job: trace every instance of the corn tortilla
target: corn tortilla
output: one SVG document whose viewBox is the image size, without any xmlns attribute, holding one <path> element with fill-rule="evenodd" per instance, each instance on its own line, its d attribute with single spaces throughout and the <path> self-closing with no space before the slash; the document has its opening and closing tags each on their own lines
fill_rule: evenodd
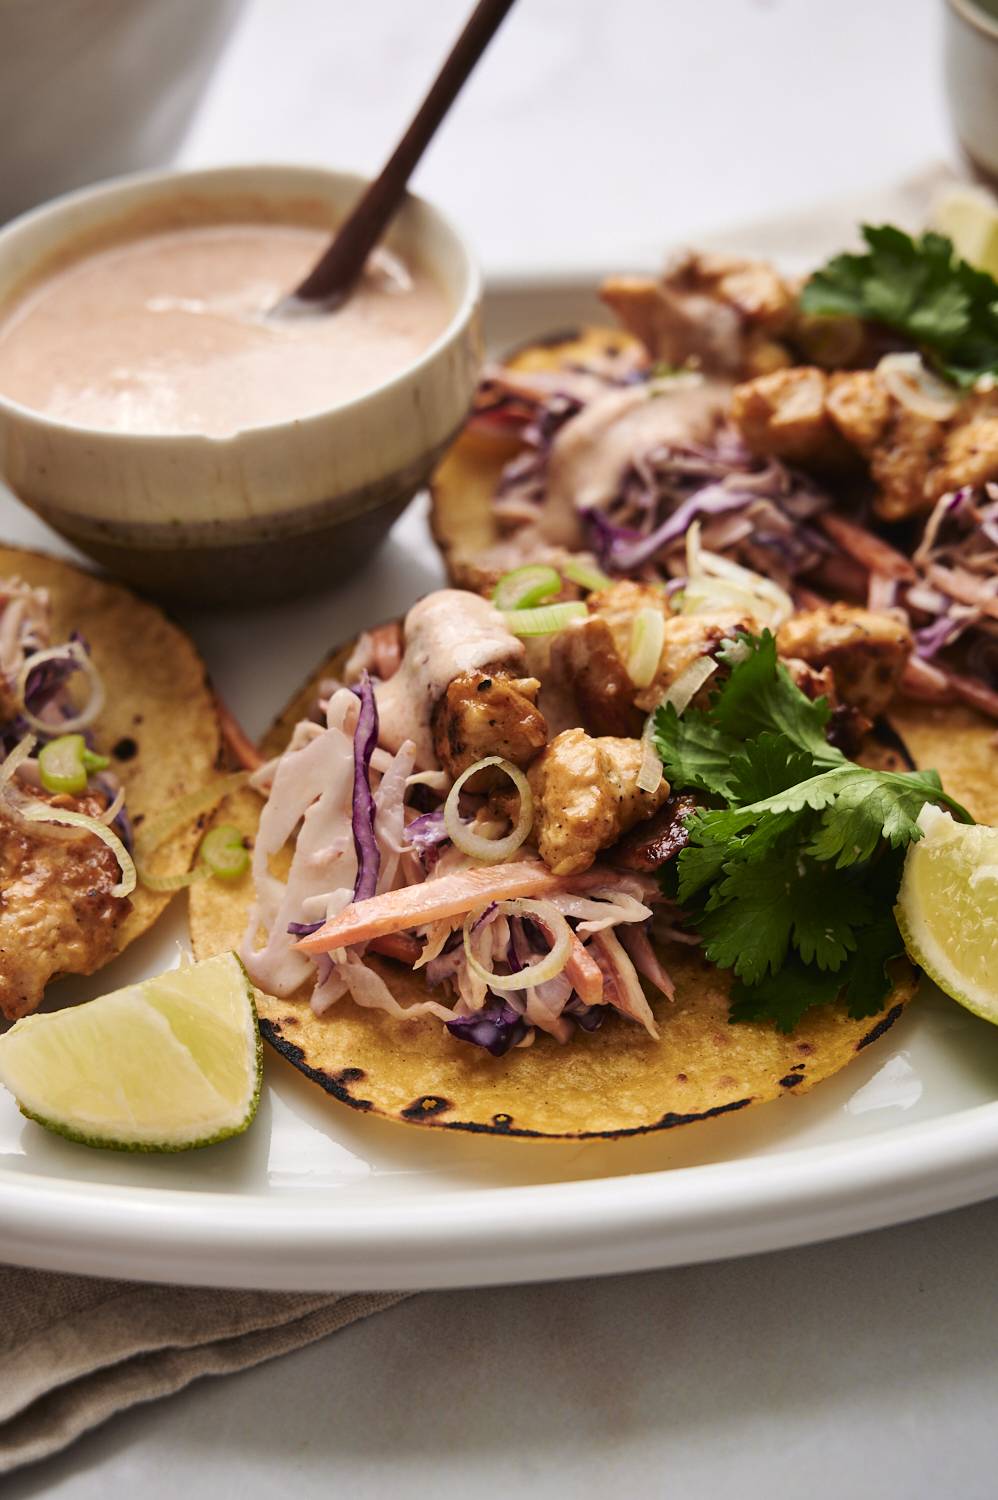
<svg viewBox="0 0 998 1500">
<path fill-rule="evenodd" d="M 892 1025 L 913 993 L 917 979 L 909 964 L 898 963 L 891 995 L 881 1014 L 857 1022 L 836 1006 L 809 1011 L 793 1035 L 783 1036 L 768 1025 L 728 1023 L 729 979 L 689 946 L 670 944 L 659 951 L 677 986 L 675 1003 L 648 992 L 662 1032 L 658 1043 L 633 1024 L 614 1014 L 598 1031 L 561 1046 L 546 1036 L 499 1059 L 452 1037 L 435 1018 L 402 1022 L 344 999 L 321 1019 L 313 1014 L 306 989 L 285 1000 L 255 992 L 262 1034 L 276 1049 L 335 1098 L 354 1109 L 404 1123 L 530 1139 L 584 1140 L 644 1134 L 727 1114 L 792 1093 L 799 1094 L 838 1071 Z M 248 876 L 234 886 L 211 880 L 190 892 L 191 937 L 197 959 L 239 947 L 252 903 L 252 882 Z M 313 707 L 321 680 L 341 674 L 350 647 L 328 657 L 271 728 L 261 748 L 269 756 L 283 749 L 296 722 Z M 216 820 L 234 824 L 252 840 L 262 805 L 257 794 L 245 789 L 223 803 Z M 403 1005 L 426 997 L 424 981 L 398 964 L 371 957 Z"/>
<path fill-rule="evenodd" d="M 117 585 L 57 559 L 21 549 L 0 546 L 0 578 L 17 577 L 50 593 L 53 644 L 67 640 L 75 629 L 85 638 L 106 687 L 106 704 L 92 728 L 94 750 L 109 757 L 113 773 L 126 790 L 126 810 L 138 834 L 144 819 L 164 810 L 180 798 L 209 784 L 217 776 L 221 750 L 218 722 L 203 663 L 190 639 L 157 608 Z M 187 870 L 200 837 L 203 816 L 192 819 L 170 836 L 148 859 L 149 871 L 158 874 Z M 132 909 L 116 931 L 116 954 L 148 929 L 172 898 L 139 885 L 131 897 Z"/>
</svg>

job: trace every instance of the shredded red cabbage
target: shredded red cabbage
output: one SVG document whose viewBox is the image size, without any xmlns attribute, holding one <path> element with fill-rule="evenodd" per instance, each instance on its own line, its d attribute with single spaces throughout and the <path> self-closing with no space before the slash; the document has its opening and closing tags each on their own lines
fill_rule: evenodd
<svg viewBox="0 0 998 1500">
<path fill-rule="evenodd" d="M 360 700 L 360 710 L 354 734 L 354 776 L 352 810 L 352 830 L 358 865 L 353 898 L 357 902 L 375 896 L 380 865 L 380 854 L 375 833 L 375 805 L 370 784 L 370 761 L 378 742 L 379 718 L 370 674 L 365 670 L 355 690 Z"/>
<path fill-rule="evenodd" d="M 417 818 L 405 826 L 403 833 L 403 841 L 409 844 L 418 857 L 424 869 L 428 871 L 435 865 L 444 844 L 450 841 L 442 809 L 436 809 Z"/>
<path fill-rule="evenodd" d="M 527 1036 L 528 1026 L 524 1018 L 508 1001 L 496 998 L 488 1001 L 480 1010 L 445 1022 L 446 1028 L 454 1038 L 483 1048 L 495 1057 L 503 1056 Z"/>
<path fill-rule="evenodd" d="M 610 1007 L 604 1004 L 588 1005 L 581 1001 L 578 996 L 574 996 L 564 1007 L 563 1014 L 568 1016 L 583 1030 L 590 1033 L 599 1029 L 607 1017 Z"/>
<path fill-rule="evenodd" d="M 702 515 L 717 515 L 746 508 L 757 500 L 757 495 L 724 488 L 720 485 L 708 485 L 689 498 L 649 534 L 644 535 L 633 529 L 613 525 L 598 511 L 586 512 L 586 518 L 592 530 L 594 546 L 603 566 L 614 572 L 625 572 L 636 569 L 653 560 L 662 549 L 683 537 L 693 521 Z"/>
<path fill-rule="evenodd" d="M 324 924 L 324 919 L 320 919 L 310 923 L 293 922 L 289 923 L 286 930 L 291 935 L 297 938 L 301 938 L 309 936 L 320 929 Z"/>
</svg>

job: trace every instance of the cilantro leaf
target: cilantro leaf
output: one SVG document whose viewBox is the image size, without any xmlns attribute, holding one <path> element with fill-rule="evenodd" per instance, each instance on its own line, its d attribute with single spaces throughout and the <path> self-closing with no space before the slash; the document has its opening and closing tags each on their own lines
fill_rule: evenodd
<svg viewBox="0 0 998 1500">
<path fill-rule="evenodd" d="M 737 804 L 747 805 L 786 790 L 809 777 L 814 769 L 814 761 L 809 752 L 788 748 L 786 741 L 778 733 L 766 732 L 753 741 L 747 741 L 731 760 L 731 800 Z"/>
<path fill-rule="evenodd" d="M 838 869 L 871 858 L 882 838 L 895 848 L 902 848 L 922 837 L 916 821 L 926 801 L 945 801 L 937 773 L 900 773 L 873 771 L 854 766 L 849 768 L 849 779 L 841 778 L 834 800 L 822 815 L 818 832 L 808 847 L 808 852 L 818 860 L 834 861 Z M 959 804 L 951 804 L 960 813 Z"/>
<path fill-rule="evenodd" d="M 766 859 L 750 864 L 737 860 L 725 865 L 723 877 L 713 888 L 698 924 L 707 958 L 721 968 L 730 968 L 748 983 L 756 983 L 768 972 L 775 972 L 783 965 L 789 945 L 792 922 L 791 895 L 796 875 L 796 855 L 792 852 L 771 853 Z"/>
<path fill-rule="evenodd" d="M 774 732 L 821 764 L 835 765 L 844 762 L 844 756 L 827 742 L 825 731 L 831 713 L 824 697 L 813 702 L 796 686 L 783 663 L 778 660 L 775 637 L 767 630 L 758 639 L 741 633 L 737 641 L 748 650 L 735 664 L 712 704 L 709 713 L 710 720 L 722 733 L 738 741 L 745 741 L 766 732 Z"/>
<path fill-rule="evenodd" d="M 986 272 L 974 268 L 956 255 L 950 239 L 928 232 L 916 240 L 893 226 L 862 226 L 867 252 L 837 255 L 811 277 L 800 295 L 802 310 L 819 315 L 847 315 L 879 323 L 907 337 L 930 357 L 939 371 L 957 385 L 968 387 L 984 374 L 998 375 L 998 282 Z"/>
<path fill-rule="evenodd" d="M 843 973 L 845 981 L 844 998 L 849 1015 L 857 1019 L 876 1014 L 882 1007 L 889 988 L 888 963 L 904 953 L 904 947 L 892 909 L 889 909 L 863 930 L 861 943 Z"/>
<path fill-rule="evenodd" d="M 791 847 L 750 862 L 736 859 L 725 866 L 724 878 L 713 887 L 698 924 L 708 958 L 750 984 L 758 982 L 767 972 L 775 973 L 783 966 L 791 941 L 805 963 L 815 962 L 820 970 L 838 969 L 858 946 L 855 930 L 869 919 L 868 897 L 861 884 L 838 878 L 833 870 L 802 859 L 797 848 Z"/>
<path fill-rule="evenodd" d="M 713 800 L 686 818 L 688 842 L 665 879 L 702 937 L 707 958 L 734 975 L 731 1019 L 768 1019 L 789 1030 L 809 1006 L 840 998 L 856 1018 L 877 1012 L 889 988 L 885 964 L 903 950 L 893 915 L 905 847 L 920 836 L 917 818 L 927 800 L 946 804 L 964 821 L 971 816 L 944 792 L 936 772 L 882 772 L 855 764 L 824 741 L 828 705 L 806 699 L 779 661 L 769 632 L 758 639 L 747 635 L 720 656 L 730 675 L 705 711 L 659 709 L 654 726 L 655 741 L 674 789 L 697 788 Z"/>
<path fill-rule="evenodd" d="M 677 895 L 680 903 L 686 905 L 706 885 L 712 884 L 720 875 L 731 851 L 723 840 L 702 846 L 688 845 L 682 850 L 676 864 L 678 875 Z"/>
<path fill-rule="evenodd" d="M 732 793 L 731 762 L 740 747 L 737 740 L 718 731 L 702 712 L 689 709 L 680 717 L 673 704 L 657 709 L 654 717 L 653 739 L 656 750 L 663 762 L 666 777 L 675 788 L 702 790 L 727 799 Z"/>
<path fill-rule="evenodd" d="M 829 1004 L 836 1000 L 842 988 L 842 976 L 832 972 L 823 972 L 791 955 L 777 974 L 768 976 L 756 985 L 750 986 L 738 980 L 734 983 L 729 1018 L 732 1023 L 772 1021 L 778 1030 L 785 1033 L 792 1032 L 806 1011 L 814 1006 Z"/>
<path fill-rule="evenodd" d="M 754 986 L 737 979 L 733 987 L 729 1019 L 732 1023 L 772 1021 L 778 1030 L 787 1033 L 793 1031 L 805 1013 L 813 1007 L 842 1001 L 853 1020 L 878 1014 L 891 988 L 886 966 L 905 951 L 893 914 L 889 911 L 861 931 L 857 949 L 838 970 L 823 970 L 792 953 L 777 973 L 766 976 Z"/>
</svg>

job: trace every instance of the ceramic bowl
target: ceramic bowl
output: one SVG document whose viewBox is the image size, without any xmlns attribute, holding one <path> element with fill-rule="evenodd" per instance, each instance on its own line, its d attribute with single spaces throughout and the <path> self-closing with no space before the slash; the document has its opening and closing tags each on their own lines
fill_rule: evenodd
<svg viewBox="0 0 998 1500">
<path fill-rule="evenodd" d="M 945 77 L 947 97 L 955 131 L 969 163 L 978 176 L 998 187 L 998 0 L 947 0 L 945 27 Z"/>
<path fill-rule="evenodd" d="M 352 400 L 292 421 L 248 428 L 222 438 L 188 435 L 143 435 L 95 429 L 48 417 L 0 395 L 0 478 L 47 523 L 110 570 L 148 592 L 205 604 L 247 604 L 295 596 L 350 571 L 378 544 L 462 425 L 472 398 L 481 362 L 480 275 L 462 239 L 441 214 L 423 199 L 410 196 L 385 239 L 390 248 L 421 261 L 445 288 L 452 311 L 446 328 L 422 355 L 378 387 Z M 229 220 L 298 223 L 332 228 L 362 191 L 364 180 L 346 172 L 268 165 L 137 176 L 77 192 L 25 215 L 0 231 L 0 307 L 16 297 L 18 288 L 85 248 L 131 232 Z"/>
</svg>

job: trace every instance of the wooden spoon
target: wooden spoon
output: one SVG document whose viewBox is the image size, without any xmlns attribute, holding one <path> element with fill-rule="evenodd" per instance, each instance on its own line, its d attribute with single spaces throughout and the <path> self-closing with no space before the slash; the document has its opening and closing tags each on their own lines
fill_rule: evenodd
<svg viewBox="0 0 998 1500">
<path fill-rule="evenodd" d="M 488 44 L 515 0 L 480 0 L 411 123 L 378 177 L 370 184 L 336 233 L 331 243 L 303 282 L 273 309 L 278 315 L 332 311 L 346 300 L 372 249 L 401 205 L 410 176 Z"/>
</svg>

